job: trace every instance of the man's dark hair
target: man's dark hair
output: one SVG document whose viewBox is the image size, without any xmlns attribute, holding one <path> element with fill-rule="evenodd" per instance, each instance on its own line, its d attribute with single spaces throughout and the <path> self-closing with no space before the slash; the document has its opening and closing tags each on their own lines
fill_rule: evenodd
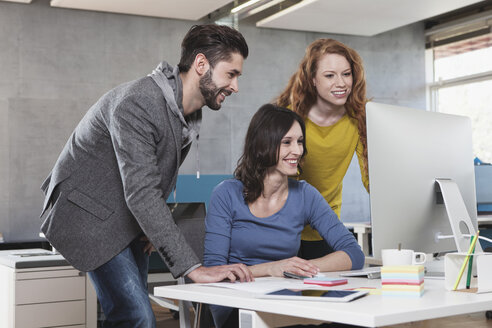
<svg viewBox="0 0 492 328">
<path fill-rule="evenodd" d="M 181 58 L 178 65 L 180 72 L 187 72 L 190 68 L 197 54 L 202 53 L 207 59 L 212 68 L 220 61 L 226 61 L 230 60 L 233 53 L 240 53 L 245 60 L 247 58 L 249 50 L 246 42 L 241 33 L 234 29 L 227 26 L 211 24 L 205 25 L 193 25 L 184 38 L 181 45 Z"/>
</svg>

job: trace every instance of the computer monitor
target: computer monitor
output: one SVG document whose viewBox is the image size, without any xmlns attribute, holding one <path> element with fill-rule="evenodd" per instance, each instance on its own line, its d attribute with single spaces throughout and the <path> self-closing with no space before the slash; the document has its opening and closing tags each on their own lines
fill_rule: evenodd
<svg viewBox="0 0 492 328">
<path fill-rule="evenodd" d="M 367 113 L 368 166 L 369 172 L 373 257 L 380 259 L 382 249 L 401 247 L 427 253 L 437 253 L 453 251 L 467 251 L 471 239 L 463 234 L 475 234 L 477 227 L 477 219 L 471 123 L 468 117 L 452 115 L 371 102 L 366 105 Z M 438 239 L 439 235 L 454 235 L 453 239 Z M 443 195 L 445 205 L 441 203 Z M 443 194 L 438 192 L 442 188 Z M 480 246 L 477 242 L 477 251 Z"/>
</svg>

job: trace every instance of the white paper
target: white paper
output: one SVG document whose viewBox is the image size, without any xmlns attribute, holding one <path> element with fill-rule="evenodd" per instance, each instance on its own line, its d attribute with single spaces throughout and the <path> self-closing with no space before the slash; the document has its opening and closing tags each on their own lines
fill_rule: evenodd
<svg viewBox="0 0 492 328">
<path fill-rule="evenodd" d="M 255 293 L 265 293 L 280 289 L 287 288 L 313 288 L 304 284 L 302 280 L 267 277 L 265 278 L 256 278 L 254 282 L 243 282 L 245 283 L 237 282 L 233 283 L 227 282 L 200 284 L 203 286 L 217 287 L 233 289 L 238 290 Z"/>
</svg>

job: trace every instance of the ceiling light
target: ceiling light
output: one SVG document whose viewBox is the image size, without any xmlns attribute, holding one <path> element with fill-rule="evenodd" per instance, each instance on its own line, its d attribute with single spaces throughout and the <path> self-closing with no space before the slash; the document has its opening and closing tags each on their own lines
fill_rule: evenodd
<svg viewBox="0 0 492 328">
<path fill-rule="evenodd" d="M 253 15 L 269 8 L 275 5 L 284 1 L 285 0 L 274 0 L 267 3 L 253 9 L 249 11 L 249 15 Z"/>
<path fill-rule="evenodd" d="M 233 14 L 238 12 L 245 8 L 246 8 L 260 1 L 261 0 L 250 0 L 232 9 L 231 12 Z"/>
</svg>

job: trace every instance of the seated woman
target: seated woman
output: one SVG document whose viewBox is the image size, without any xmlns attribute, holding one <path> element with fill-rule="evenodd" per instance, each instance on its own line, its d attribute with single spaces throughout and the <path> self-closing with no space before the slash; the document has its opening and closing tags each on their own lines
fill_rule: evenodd
<svg viewBox="0 0 492 328">
<path fill-rule="evenodd" d="M 364 255 L 354 237 L 345 227 L 318 191 L 306 182 L 288 178 L 299 173 L 301 160 L 306 153 L 305 142 L 305 128 L 302 118 L 293 111 L 270 104 L 262 106 L 253 117 L 247 132 L 243 154 L 234 173 L 235 179 L 227 180 L 218 185 L 212 194 L 206 219 L 206 228 L 204 258 L 204 266 L 211 266 L 238 263 L 246 264 L 255 277 L 270 276 L 282 276 L 284 271 L 311 277 L 321 271 L 333 271 L 359 269 L 364 265 Z M 308 224 L 315 228 L 335 251 L 318 259 L 305 260 L 295 256 L 299 248 L 301 231 Z M 233 309 L 211 305 L 212 312 L 217 327 L 229 326 L 226 321 Z"/>
</svg>

